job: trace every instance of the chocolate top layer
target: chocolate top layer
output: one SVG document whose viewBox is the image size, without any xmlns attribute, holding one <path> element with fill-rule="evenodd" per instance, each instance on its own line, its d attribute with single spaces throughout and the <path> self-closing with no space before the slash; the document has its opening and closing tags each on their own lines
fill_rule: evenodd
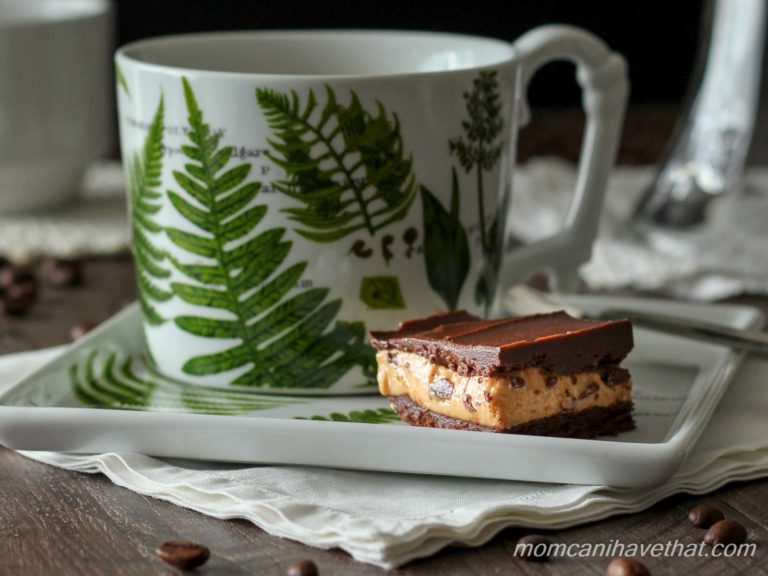
<svg viewBox="0 0 768 576">
<path fill-rule="evenodd" d="M 400 350 L 414 353 L 464 374 L 488 375 L 531 367 L 538 367 L 556 373 L 573 373 L 621 362 L 633 347 L 632 327 L 629 320 L 606 321 L 576 319 L 562 311 L 551 313 L 491 320 L 483 320 L 464 311 L 459 311 L 403 322 L 396 331 L 374 331 L 370 333 L 373 346 L 378 349 Z"/>
</svg>

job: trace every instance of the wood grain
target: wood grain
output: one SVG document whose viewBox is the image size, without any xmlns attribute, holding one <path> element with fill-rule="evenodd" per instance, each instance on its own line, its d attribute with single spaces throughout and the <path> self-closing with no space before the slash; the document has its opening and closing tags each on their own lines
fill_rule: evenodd
<svg viewBox="0 0 768 576">
<path fill-rule="evenodd" d="M 43 576 L 72 574 L 81 576 L 180 574 L 154 557 L 153 549 L 167 539 L 187 539 L 207 544 L 213 553 L 210 562 L 197 573 L 214 575 L 281 574 L 287 564 L 304 557 L 316 561 L 323 575 L 354 576 L 384 572 L 356 562 L 340 551 L 319 551 L 285 539 L 272 537 L 245 521 L 221 521 L 160 501 L 149 499 L 112 484 L 103 476 L 72 473 L 34 462 L 0 447 L 0 575 Z M 697 503 L 711 503 L 748 528 L 751 540 L 758 545 L 755 558 L 722 559 L 700 558 L 643 558 L 654 574 L 696 574 L 702 576 L 742 573 L 768 574 L 765 567 L 768 556 L 768 480 L 733 484 L 703 498 L 675 496 L 639 514 L 619 516 L 584 526 L 548 533 L 555 542 L 608 542 L 616 538 L 624 542 L 654 543 L 677 539 L 683 543 L 698 542 L 704 534 L 686 520 L 688 509 Z M 113 314 L 134 297 L 133 272 L 129 259 L 106 259 L 87 262 L 85 287 L 76 289 L 43 288 L 40 302 L 29 317 L 18 319 L 0 318 L 0 354 L 66 342 L 71 326 L 84 320 L 101 321 Z M 509 528 L 479 549 L 448 548 L 430 559 L 415 562 L 391 573 L 401 575 L 603 574 L 610 558 L 558 559 L 540 566 L 513 558 L 515 541 L 526 532 Z M 765 300 L 752 300 L 767 308 Z"/>
</svg>

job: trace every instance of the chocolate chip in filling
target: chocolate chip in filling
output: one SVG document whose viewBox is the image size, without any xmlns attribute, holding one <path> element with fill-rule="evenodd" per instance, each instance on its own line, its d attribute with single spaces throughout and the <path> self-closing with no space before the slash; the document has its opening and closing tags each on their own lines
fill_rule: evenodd
<svg viewBox="0 0 768 576">
<path fill-rule="evenodd" d="M 599 385 L 595 382 L 590 382 L 586 388 L 579 394 L 578 399 L 584 399 L 596 393 L 599 389 Z"/>
</svg>

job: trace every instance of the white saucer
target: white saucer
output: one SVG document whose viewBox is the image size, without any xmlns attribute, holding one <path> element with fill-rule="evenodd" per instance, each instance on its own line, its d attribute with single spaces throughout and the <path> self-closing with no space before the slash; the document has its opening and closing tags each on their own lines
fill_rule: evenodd
<svg viewBox="0 0 768 576">
<path fill-rule="evenodd" d="M 386 399 L 376 396 L 332 397 L 286 397 L 179 384 L 153 373 L 143 361 L 139 309 L 134 305 L 114 317 L 0 397 L 0 443 L 15 449 L 62 451 L 80 453 L 135 452 L 164 457 L 255 463 L 295 464 L 355 469 L 531 481 L 637 487 L 661 483 L 675 472 L 704 428 L 742 357 L 728 349 L 642 329 L 635 329 L 636 346 L 625 364 L 633 374 L 637 430 L 613 438 L 582 440 L 419 428 L 403 425 L 390 410 Z M 686 304 L 657 300 L 574 296 L 568 302 L 589 313 L 605 308 L 642 309 L 698 318 L 738 328 L 755 328 L 763 324 L 759 310 L 745 306 Z"/>
</svg>

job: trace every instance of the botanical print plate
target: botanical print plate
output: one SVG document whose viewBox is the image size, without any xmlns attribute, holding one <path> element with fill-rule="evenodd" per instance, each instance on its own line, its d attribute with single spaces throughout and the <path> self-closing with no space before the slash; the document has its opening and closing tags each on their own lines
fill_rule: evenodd
<svg viewBox="0 0 768 576">
<path fill-rule="evenodd" d="M 0 397 L 0 442 L 15 449 L 81 452 L 130 451 L 160 456 L 240 462 L 293 464 L 532 481 L 637 486 L 657 484 L 673 474 L 705 426 L 741 358 L 728 349 L 636 328 L 636 346 L 626 364 L 634 375 L 637 430 L 612 439 L 578 440 L 415 428 L 400 423 L 385 399 L 377 396 L 320 397 L 268 395 L 181 383 L 161 376 L 143 359 L 139 306 L 133 305 L 69 348 L 67 352 L 22 381 Z M 739 328 L 760 326 L 763 318 L 755 308 L 736 306 L 714 306 L 634 299 L 582 297 L 569 299 L 570 304 L 587 311 L 612 308 L 642 309 L 695 317 Z"/>
</svg>

